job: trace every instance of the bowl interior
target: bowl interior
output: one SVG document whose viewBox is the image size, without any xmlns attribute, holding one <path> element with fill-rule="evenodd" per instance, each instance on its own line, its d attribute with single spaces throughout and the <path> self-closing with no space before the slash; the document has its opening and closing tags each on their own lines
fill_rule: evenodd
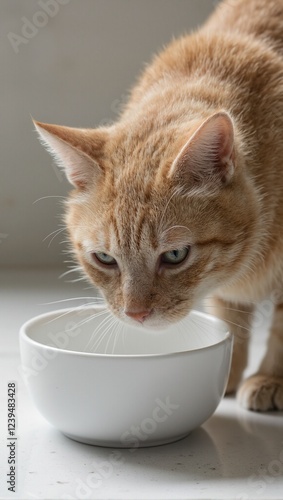
<svg viewBox="0 0 283 500">
<path fill-rule="evenodd" d="M 216 318 L 194 310 L 183 321 L 171 325 L 163 330 L 148 330 L 143 327 L 127 325 L 114 318 L 104 306 L 76 309 L 67 309 L 45 314 L 32 319 L 23 326 L 21 332 L 22 338 L 29 341 L 39 343 L 54 348 L 67 351 L 75 351 L 81 353 L 89 353 L 113 355 L 148 355 L 165 354 L 207 348 L 225 340 L 229 336 L 227 324 Z"/>
</svg>

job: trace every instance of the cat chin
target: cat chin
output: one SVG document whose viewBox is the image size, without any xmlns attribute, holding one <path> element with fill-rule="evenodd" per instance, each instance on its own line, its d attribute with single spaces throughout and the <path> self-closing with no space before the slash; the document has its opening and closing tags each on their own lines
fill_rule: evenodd
<svg viewBox="0 0 283 500">
<path fill-rule="evenodd" d="M 134 326 L 142 330 L 146 330 L 152 332 L 161 333 L 172 324 L 169 322 L 162 321 L 164 322 L 149 324 L 141 324 L 136 323 Z M 132 322 L 131 325 L 133 326 Z"/>
<path fill-rule="evenodd" d="M 146 320 L 142 323 L 132 320 L 128 320 L 125 318 L 120 318 L 120 319 L 123 323 L 128 325 L 139 329 L 142 331 L 143 330 L 159 333 L 161 333 L 168 328 L 173 324 L 177 324 L 180 320 L 170 320 L 159 318 Z"/>
</svg>

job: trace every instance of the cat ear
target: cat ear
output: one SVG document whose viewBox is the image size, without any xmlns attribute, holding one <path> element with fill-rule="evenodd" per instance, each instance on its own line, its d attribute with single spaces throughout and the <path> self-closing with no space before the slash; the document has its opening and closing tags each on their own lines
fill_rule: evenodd
<svg viewBox="0 0 283 500">
<path fill-rule="evenodd" d="M 104 174 L 95 157 L 99 157 L 106 138 L 106 132 L 98 129 L 78 129 L 69 127 L 54 125 L 33 121 L 42 143 L 53 156 L 58 165 L 64 169 L 68 180 L 74 186 L 79 189 L 83 189 L 94 180 L 96 180 Z"/>
<path fill-rule="evenodd" d="M 194 188 L 214 188 L 228 184 L 232 178 L 234 173 L 234 129 L 232 121 L 229 115 L 225 112 L 218 112 L 207 119 L 203 122 L 184 146 L 173 163 L 169 172 L 169 177 L 177 177 L 177 180 L 187 186 Z"/>
</svg>

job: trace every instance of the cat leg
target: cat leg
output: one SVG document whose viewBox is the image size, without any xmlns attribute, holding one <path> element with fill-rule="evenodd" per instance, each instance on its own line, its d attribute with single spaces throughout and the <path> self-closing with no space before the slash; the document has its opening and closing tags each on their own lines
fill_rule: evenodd
<svg viewBox="0 0 283 500">
<path fill-rule="evenodd" d="M 236 305 L 232 303 L 216 297 L 211 298 L 206 300 L 207 305 L 206 309 L 208 313 L 212 314 L 225 321 L 229 326 L 234 338 L 232 361 L 231 366 L 228 383 L 226 390 L 226 394 L 235 392 L 241 380 L 243 372 L 247 364 L 248 356 L 248 346 L 250 334 L 250 329 L 254 307 L 249 305 Z"/>
<path fill-rule="evenodd" d="M 241 405 L 248 409 L 257 411 L 278 410 L 283 410 L 283 303 L 275 306 L 273 321 L 271 329 L 266 353 L 257 373 L 243 382 L 238 392 L 238 399 Z"/>
</svg>

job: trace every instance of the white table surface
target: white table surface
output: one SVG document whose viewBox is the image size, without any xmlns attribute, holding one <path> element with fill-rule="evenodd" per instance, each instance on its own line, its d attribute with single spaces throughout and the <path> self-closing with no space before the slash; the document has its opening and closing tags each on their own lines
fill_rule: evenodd
<svg viewBox="0 0 283 500">
<path fill-rule="evenodd" d="M 138 449 L 134 451 L 94 447 L 70 440 L 48 424 L 35 408 L 28 394 L 21 376 L 18 340 L 19 326 L 30 317 L 52 309 L 73 305 L 71 302 L 42 305 L 48 302 L 79 296 L 92 295 L 92 290 L 82 283 L 71 284 L 59 279 L 60 269 L 26 271 L 16 270 L 0 272 L 0 307 L 1 315 L 0 348 L 0 498 L 31 499 L 178 499 L 283 499 L 283 413 L 257 414 L 239 408 L 234 398 L 224 398 L 215 413 L 203 426 L 181 441 L 168 445 L 151 448 Z M 17 439 L 16 494 L 7 490 L 8 455 L 7 440 L 7 385 L 9 381 L 17 381 Z M 251 350 L 249 373 L 255 368 L 262 354 L 265 340 L 266 325 L 260 331 L 254 332 Z"/>
</svg>

